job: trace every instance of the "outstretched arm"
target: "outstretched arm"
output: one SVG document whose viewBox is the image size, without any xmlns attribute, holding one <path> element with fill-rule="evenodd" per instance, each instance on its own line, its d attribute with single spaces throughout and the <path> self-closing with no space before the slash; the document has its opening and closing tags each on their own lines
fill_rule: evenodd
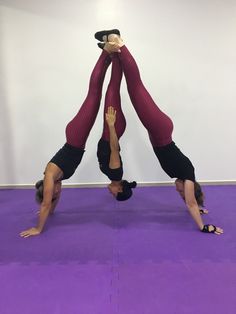
<svg viewBox="0 0 236 314">
<path fill-rule="evenodd" d="M 115 169 L 120 167 L 121 166 L 120 164 L 119 147 L 119 143 L 115 127 L 116 116 L 116 112 L 114 108 L 111 106 L 109 106 L 106 115 L 106 121 L 108 125 L 109 129 L 109 140 L 111 152 L 109 166 L 111 169 Z"/>
<path fill-rule="evenodd" d="M 49 214 L 51 215 L 54 214 L 55 209 L 58 204 L 59 200 L 60 200 L 61 190 L 60 191 L 55 199 L 52 200 L 52 202 Z M 61 189 L 61 186 L 60 187 Z"/>
<path fill-rule="evenodd" d="M 194 184 L 193 182 L 189 180 L 185 180 L 184 183 L 184 189 L 185 201 L 191 215 L 197 225 L 202 232 L 204 225 L 204 224 L 201 217 L 199 207 L 196 200 L 194 193 Z M 214 233 L 218 235 L 222 234 L 223 232 L 222 228 L 216 227 L 216 231 Z M 210 226 L 210 231 L 213 230 L 214 229 L 213 226 L 211 230 L 211 227 Z"/>
<path fill-rule="evenodd" d="M 25 238 L 30 236 L 39 235 L 42 231 L 43 229 L 49 214 L 51 210 L 54 210 L 57 203 L 59 199 L 59 195 L 58 197 L 54 202 L 52 201 L 53 197 L 54 189 L 54 181 L 53 177 L 50 173 L 46 175 L 45 174 L 44 181 L 43 200 L 41 204 L 39 214 L 38 223 L 36 227 L 33 227 L 21 232 L 20 236 Z"/>
</svg>

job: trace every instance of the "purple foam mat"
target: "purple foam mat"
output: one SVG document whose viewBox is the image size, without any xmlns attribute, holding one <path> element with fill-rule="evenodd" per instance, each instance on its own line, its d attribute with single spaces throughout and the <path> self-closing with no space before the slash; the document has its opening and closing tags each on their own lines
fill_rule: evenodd
<svg viewBox="0 0 236 314">
<path fill-rule="evenodd" d="M 19 237 L 19 232 L 36 224 L 37 218 L 33 190 L 0 190 L 0 305 L 0 314 L 42 314 L 132 314 L 178 314 L 215 313 L 234 314 L 236 307 L 236 231 L 234 226 L 236 213 L 236 186 L 203 186 L 206 197 L 206 205 L 210 214 L 202 216 L 205 223 L 214 223 L 226 230 L 223 236 L 204 234 L 198 231 L 185 206 L 173 187 L 139 187 L 134 190 L 134 197 L 126 202 L 116 202 L 104 188 L 64 189 L 57 209 L 54 215 L 49 218 L 44 232 L 40 236 L 24 239 Z"/>
</svg>

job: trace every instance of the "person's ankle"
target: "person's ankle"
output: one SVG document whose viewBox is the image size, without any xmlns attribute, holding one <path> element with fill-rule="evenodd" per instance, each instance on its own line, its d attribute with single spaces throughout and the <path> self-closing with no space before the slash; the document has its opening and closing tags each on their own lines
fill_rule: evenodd
<svg viewBox="0 0 236 314">
<path fill-rule="evenodd" d="M 103 49 L 107 51 L 110 54 L 116 52 L 120 52 L 120 47 L 118 43 L 114 42 L 106 42 Z"/>
</svg>

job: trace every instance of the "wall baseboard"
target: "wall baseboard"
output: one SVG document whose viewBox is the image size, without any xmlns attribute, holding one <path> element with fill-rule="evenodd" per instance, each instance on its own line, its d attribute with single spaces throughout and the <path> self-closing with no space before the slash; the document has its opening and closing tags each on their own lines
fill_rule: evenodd
<svg viewBox="0 0 236 314">
<path fill-rule="evenodd" d="M 108 183 L 63 183 L 63 188 L 102 188 L 106 187 Z M 236 185 L 236 180 L 221 180 L 215 181 L 205 180 L 203 181 L 197 181 L 202 185 Z M 34 189 L 35 185 L 33 184 L 9 184 L 3 185 L 5 184 L 0 184 L 0 189 Z M 173 186 L 175 182 L 165 181 L 161 181 L 157 182 L 137 182 L 137 183 L 139 187 L 152 186 Z"/>
</svg>

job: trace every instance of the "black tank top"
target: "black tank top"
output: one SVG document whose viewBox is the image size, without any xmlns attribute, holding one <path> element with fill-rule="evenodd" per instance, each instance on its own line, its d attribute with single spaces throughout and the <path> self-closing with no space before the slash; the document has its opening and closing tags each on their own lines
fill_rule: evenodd
<svg viewBox="0 0 236 314">
<path fill-rule="evenodd" d="M 97 150 L 97 156 L 100 170 L 112 181 L 118 181 L 122 180 L 123 174 L 123 166 L 121 156 L 119 156 L 121 165 L 120 167 L 115 169 L 111 169 L 109 166 L 111 150 L 110 149 L 110 145 L 108 141 L 101 139 L 100 139 L 98 143 Z"/>
<path fill-rule="evenodd" d="M 183 180 L 189 180 L 195 182 L 195 177 L 194 168 L 191 162 L 180 150 L 175 144 L 173 141 L 171 143 L 165 146 L 161 147 L 153 147 L 155 153 L 160 163 L 163 170 L 172 178 L 177 178 Z"/>
<path fill-rule="evenodd" d="M 75 147 L 66 143 L 54 156 L 50 161 L 51 162 L 57 165 L 63 172 L 63 176 L 62 180 L 64 180 L 70 178 L 74 173 L 76 169 L 80 163 L 84 153 L 84 150 L 80 148 Z"/>
</svg>

